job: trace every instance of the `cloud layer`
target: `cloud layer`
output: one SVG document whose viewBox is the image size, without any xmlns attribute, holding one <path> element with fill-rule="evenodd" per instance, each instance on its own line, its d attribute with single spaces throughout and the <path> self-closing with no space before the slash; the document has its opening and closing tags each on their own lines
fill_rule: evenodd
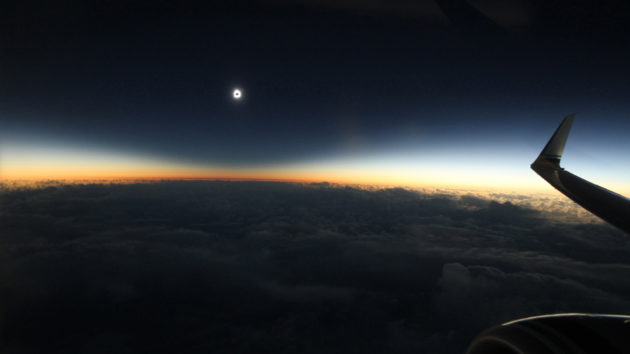
<svg viewBox="0 0 630 354">
<path fill-rule="evenodd" d="M 627 236 L 603 223 L 564 223 L 501 196 L 486 198 L 421 193 L 400 189 L 366 191 L 358 188 L 261 182 L 168 182 L 160 183 L 97 185 L 61 185 L 44 188 L 5 190 L 0 195 L 0 324 L 3 352 L 118 352 L 123 353 L 168 352 L 206 353 L 285 352 L 392 352 L 459 353 L 483 328 L 518 317 L 557 312 L 630 313 L 630 246 Z"/>
</svg>

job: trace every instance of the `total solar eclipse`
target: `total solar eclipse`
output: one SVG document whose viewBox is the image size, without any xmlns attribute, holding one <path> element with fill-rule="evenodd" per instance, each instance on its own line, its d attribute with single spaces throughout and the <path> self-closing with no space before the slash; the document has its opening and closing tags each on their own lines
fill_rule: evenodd
<svg viewBox="0 0 630 354">
<path fill-rule="evenodd" d="M 243 97 L 242 92 L 240 89 L 234 89 L 232 93 L 233 99 L 235 100 L 239 100 Z"/>
</svg>

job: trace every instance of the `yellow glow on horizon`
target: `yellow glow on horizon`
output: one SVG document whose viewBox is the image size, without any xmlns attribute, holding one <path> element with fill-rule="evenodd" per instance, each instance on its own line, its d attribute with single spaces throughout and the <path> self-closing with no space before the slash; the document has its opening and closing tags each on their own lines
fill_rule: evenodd
<svg viewBox="0 0 630 354">
<path fill-rule="evenodd" d="M 40 159 L 4 160 L 0 166 L 1 179 L 6 180 L 100 180 L 123 179 L 213 179 L 270 180 L 297 182 L 327 182 L 339 184 L 350 184 L 389 187 L 399 186 L 413 188 L 423 188 L 500 189 L 505 190 L 544 189 L 544 184 L 539 188 L 524 188 L 522 183 L 517 188 L 508 176 L 493 175 L 491 179 L 483 172 L 457 172 L 452 169 L 427 168 L 417 167 L 409 170 L 402 166 L 379 166 L 379 162 L 350 164 L 338 163 L 296 164 L 277 166 L 245 168 L 200 166 L 172 163 L 142 159 L 101 157 L 88 158 Z"/>
<path fill-rule="evenodd" d="M 142 180 L 171 179 L 267 180 L 310 183 L 315 182 L 327 182 L 346 185 L 365 185 L 382 187 L 433 188 L 472 190 L 488 190 L 526 192 L 544 192 L 555 193 L 554 189 L 526 167 L 514 169 L 506 168 L 500 164 L 490 165 L 477 165 L 462 163 L 444 163 L 427 159 L 396 159 L 390 156 L 351 157 L 270 166 L 250 167 L 204 166 L 159 159 L 95 151 L 84 151 L 60 148 L 52 149 L 14 148 L 2 149 L 0 157 L 0 181 L 23 180 L 29 181 L 52 180 L 77 181 L 82 180 L 109 180 L 132 179 Z M 605 185 L 610 189 L 625 195 L 630 190 L 627 185 Z"/>
</svg>

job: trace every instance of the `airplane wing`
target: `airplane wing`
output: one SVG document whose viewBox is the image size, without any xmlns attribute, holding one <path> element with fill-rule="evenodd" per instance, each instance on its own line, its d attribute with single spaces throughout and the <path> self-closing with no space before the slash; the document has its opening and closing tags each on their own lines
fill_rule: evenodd
<svg viewBox="0 0 630 354">
<path fill-rule="evenodd" d="M 532 163 L 531 168 L 556 189 L 587 210 L 629 234 L 630 234 L 630 199 L 585 180 L 567 171 L 559 165 L 574 117 L 574 113 L 564 118 L 562 122 L 536 160 Z"/>
<path fill-rule="evenodd" d="M 571 313 L 538 316 L 512 321 L 490 328 L 475 338 L 468 348 L 466 354 L 560 354 L 579 353 L 586 354 L 609 353 L 630 353 L 630 316 L 595 314 L 580 314 Z M 583 179 L 565 170 L 559 165 L 574 117 L 573 113 L 564 119 L 536 160 L 532 163 L 531 168 L 556 189 L 586 209 L 613 225 L 630 234 L 630 200 L 618 194 Z"/>
</svg>

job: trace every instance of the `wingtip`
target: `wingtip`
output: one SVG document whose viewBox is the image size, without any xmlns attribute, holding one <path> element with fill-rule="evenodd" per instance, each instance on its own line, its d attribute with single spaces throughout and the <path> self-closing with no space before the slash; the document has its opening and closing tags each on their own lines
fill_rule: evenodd
<svg viewBox="0 0 630 354">
<path fill-rule="evenodd" d="M 557 164 L 559 164 L 561 158 L 563 153 L 564 149 L 572 124 L 575 117 L 575 113 L 566 116 L 561 123 L 544 148 L 539 155 L 537 161 L 541 160 L 545 160 Z"/>
<path fill-rule="evenodd" d="M 564 117 L 563 122 L 568 121 L 569 121 L 571 125 L 576 115 L 576 113 L 572 113 Z"/>
</svg>

